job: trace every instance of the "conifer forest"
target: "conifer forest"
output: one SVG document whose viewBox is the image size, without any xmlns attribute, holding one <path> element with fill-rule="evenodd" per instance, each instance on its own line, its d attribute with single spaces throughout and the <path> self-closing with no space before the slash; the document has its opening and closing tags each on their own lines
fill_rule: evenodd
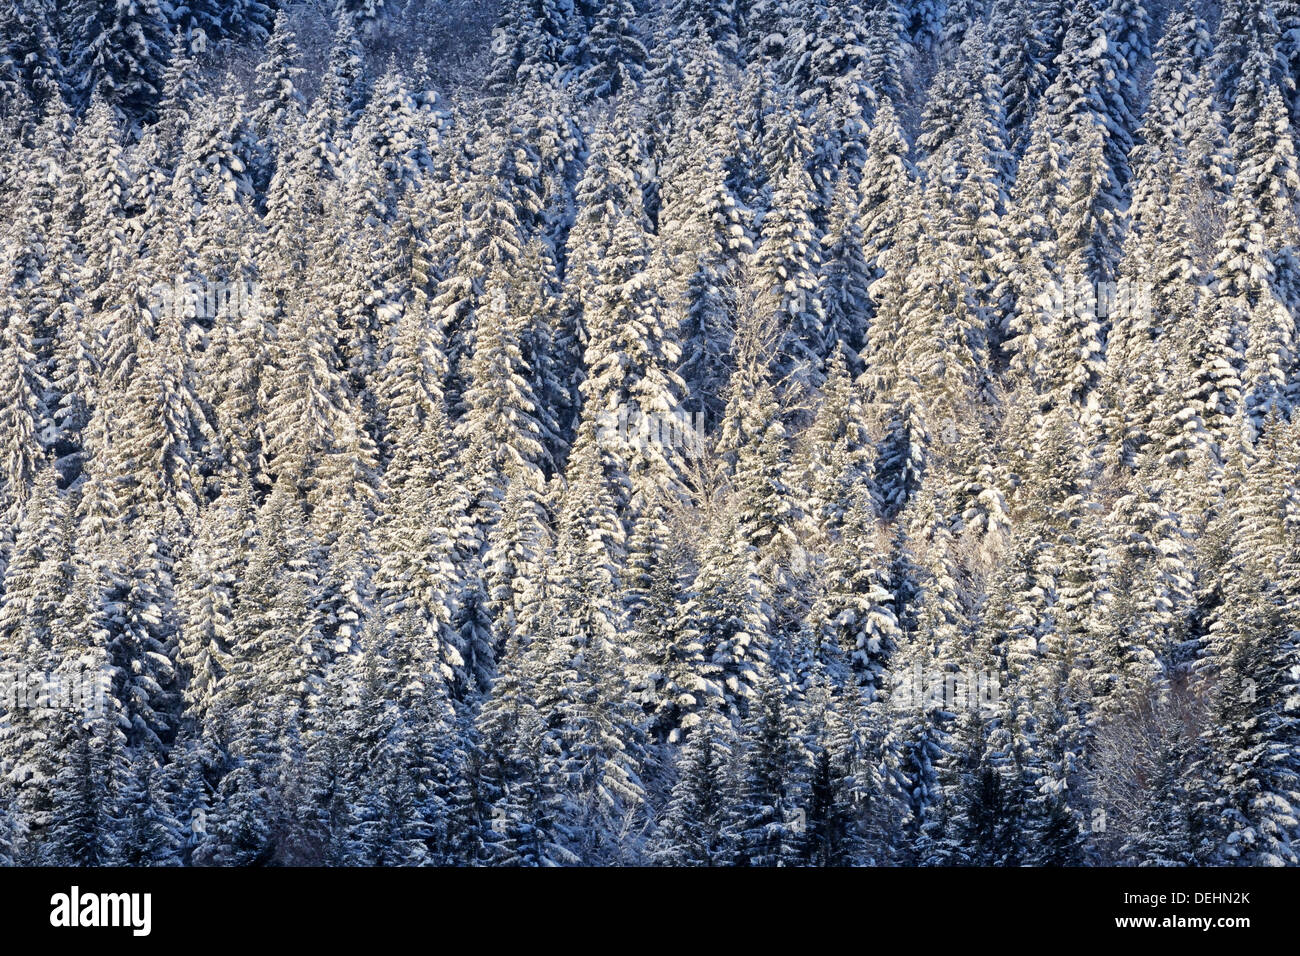
<svg viewBox="0 0 1300 956">
<path fill-rule="evenodd" d="M 1296 866 L 1300 848 L 1300 0 L 0 0 L 0 864 L 18 866 Z"/>
</svg>

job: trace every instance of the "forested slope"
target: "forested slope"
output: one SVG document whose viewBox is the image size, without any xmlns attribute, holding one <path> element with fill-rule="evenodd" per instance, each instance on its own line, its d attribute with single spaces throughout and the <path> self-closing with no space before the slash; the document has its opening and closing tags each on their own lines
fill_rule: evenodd
<svg viewBox="0 0 1300 956">
<path fill-rule="evenodd" d="M 0 862 L 16 864 L 908 865 L 1297 864 L 1300 851 L 1300 230 L 1297 226 L 1300 2 L 1272 0 L 1190 4 L 1112 0 L 506 0 L 499 5 L 390 0 L 324 3 L 0 0 Z"/>
</svg>

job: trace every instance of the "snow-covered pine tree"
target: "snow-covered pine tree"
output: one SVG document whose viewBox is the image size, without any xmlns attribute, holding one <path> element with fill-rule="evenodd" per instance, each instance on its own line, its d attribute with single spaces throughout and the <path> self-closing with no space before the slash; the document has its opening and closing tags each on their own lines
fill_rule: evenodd
<svg viewBox="0 0 1300 956">
<path fill-rule="evenodd" d="M 586 28 L 580 34 L 571 81 L 580 97 L 588 101 L 635 93 L 643 76 L 648 55 L 637 25 L 637 10 L 632 0 L 588 0 L 581 5 L 589 9 Z"/>
<path fill-rule="evenodd" d="M 84 103 L 97 96 L 132 123 L 139 123 L 152 110 L 160 90 L 167 45 L 167 22 L 157 0 L 82 0 L 71 5 L 66 14 L 75 39 L 69 57 L 70 84 Z"/>
<path fill-rule="evenodd" d="M 688 732 L 677 754 L 677 779 L 651 844 L 652 859 L 658 864 L 677 866 L 724 866 L 732 863 L 736 841 L 734 831 L 730 826 L 730 809 L 735 799 L 735 733 L 729 721 L 715 714 L 706 716 Z"/>
</svg>

